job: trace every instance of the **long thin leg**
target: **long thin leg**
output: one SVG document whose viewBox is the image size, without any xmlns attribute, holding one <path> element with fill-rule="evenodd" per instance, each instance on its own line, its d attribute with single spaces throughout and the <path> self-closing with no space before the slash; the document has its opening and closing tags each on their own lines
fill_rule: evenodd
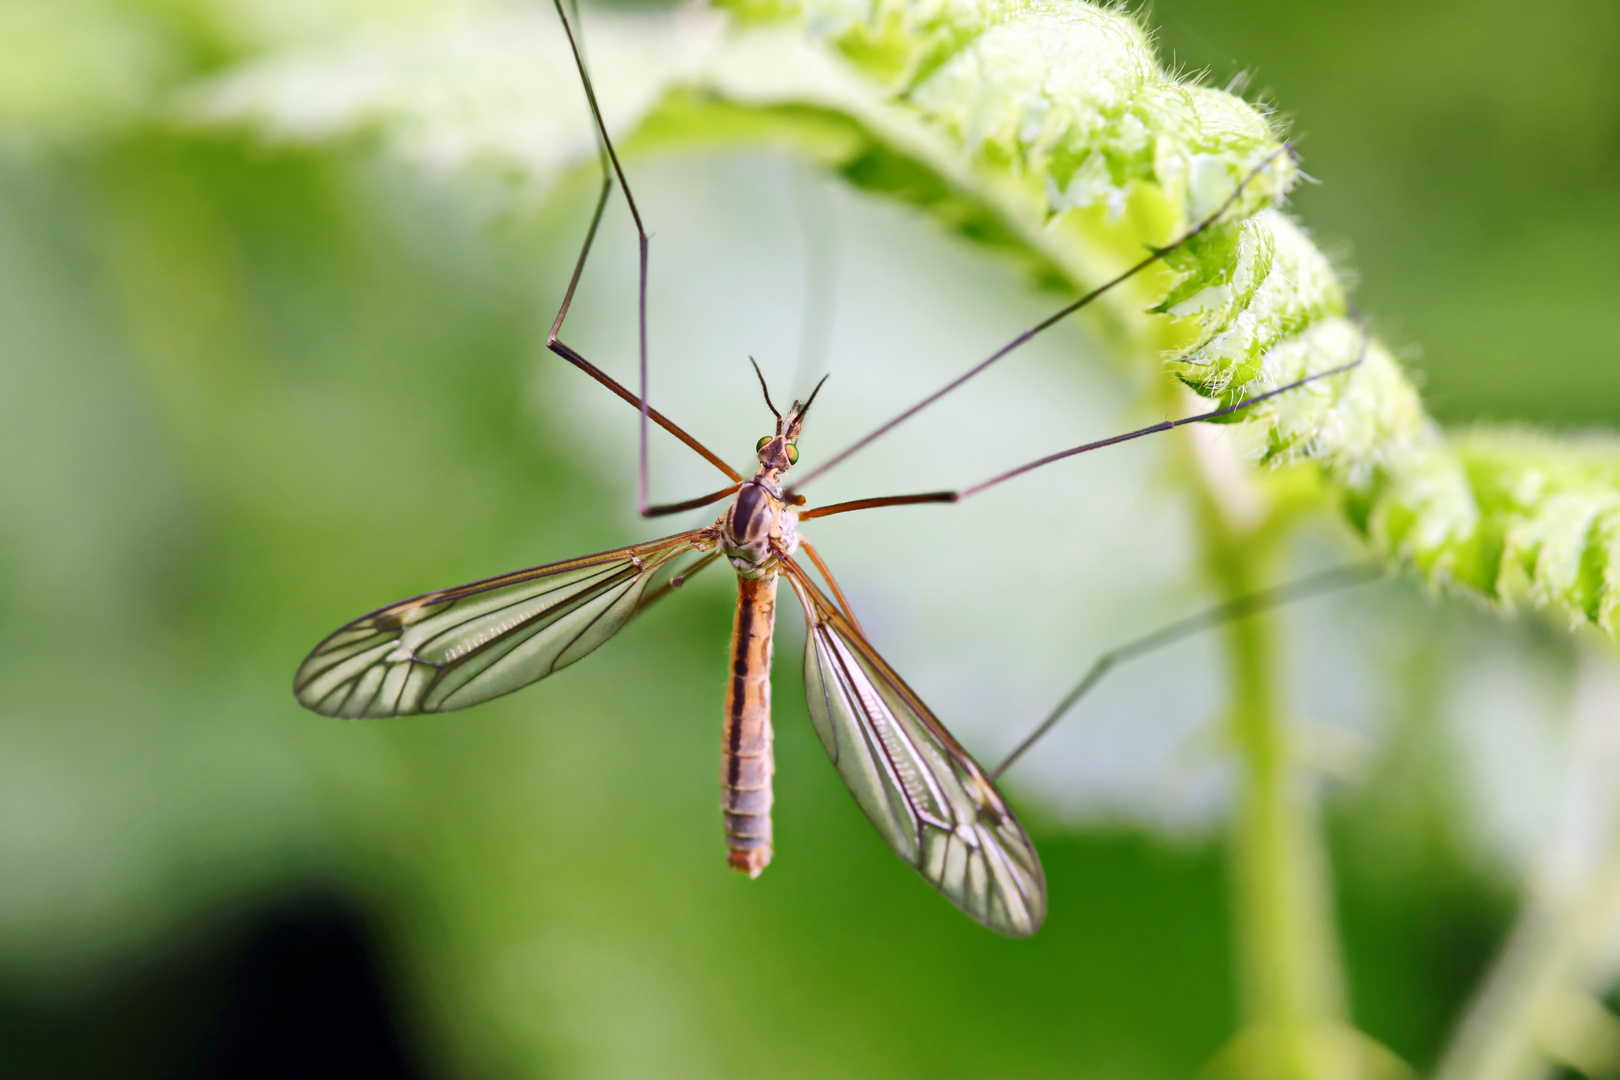
<svg viewBox="0 0 1620 1080">
<path fill-rule="evenodd" d="M 613 170 L 606 143 L 599 128 L 593 124 L 593 135 L 597 145 L 601 183 L 601 187 L 587 232 L 563 298 L 553 322 L 548 339 L 548 345 L 556 342 L 563 323 L 570 308 L 601 222 L 613 184 Z M 580 22 L 579 10 L 577 0 L 569 0 L 570 18 L 563 19 L 564 28 L 573 43 L 572 25 Z M 582 25 L 578 31 L 580 45 L 576 46 L 576 60 L 582 55 L 583 31 Z M 559 5 L 559 15 L 563 14 Z"/>
<path fill-rule="evenodd" d="M 1349 565 L 1314 574 L 1283 586 L 1223 603 L 1146 635 L 1101 656 L 1049 714 L 989 775 L 993 782 L 1046 734 L 1118 663 L 1149 653 L 1216 626 L 1300 600 L 1375 580 L 1383 576 L 1383 566 L 1376 561 Z"/>
<path fill-rule="evenodd" d="M 735 493 L 741 485 L 736 482 L 714 492 L 676 503 L 654 505 L 642 509 L 642 515 L 646 517 L 664 516 L 702 507 L 721 500 Z"/>
<path fill-rule="evenodd" d="M 649 505 L 648 460 L 648 423 L 650 419 L 709 461 L 730 479 L 739 483 L 744 478 L 714 453 L 658 411 L 650 408 L 647 398 L 648 366 L 647 300 L 649 237 L 609 135 L 576 36 L 561 0 L 553 0 L 560 20 L 563 25 L 591 112 L 604 165 L 603 184 L 586 237 L 563 300 L 548 336 L 547 347 L 639 410 L 638 510 L 644 517 L 673 510 Z M 615 176 L 623 192 L 638 233 L 639 257 L 638 313 L 640 394 L 633 394 L 558 338 L 599 226 Z"/>
<path fill-rule="evenodd" d="M 654 603 L 680 588 L 689 580 L 718 559 L 722 553 L 717 549 L 698 559 L 646 594 L 637 605 L 636 613 L 640 614 Z"/>
<path fill-rule="evenodd" d="M 602 184 L 586 236 L 561 303 L 548 336 L 548 348 L 575 366 L 639 410 L 641 400 L 559 339 L 560 330 L 570 308 L 601 222 L 612 187 L 613 176 L 605 147 L 600 151 L 603 167 Z M 647 410 L 651 419 L 708 460 L 734 481 L 741 481 L 741 476 L 703 445 L 656 410 Z M 691 507 L 680 503 L 674 510 L 667 506 L 641 508 L 644 516 L 653 516 Z"/>
<path fill-rule="evenodd" d="M 876 440 L 911 417 L 956 389 L 1043 331 L 1094 301 L 1117 285 L 1131 278 L 1215 225 L 1238 201 L 1249 184 L 1279 156 L 1293 153 L 1291 144 L 1286 144 L 1268 155 L 1243 178 L 1224 202 L 1212 213 L 1165 246 L 1150 249 L 1150 254 L 1105 283 L 1097 287 L 1012 339 L 981 362 L 800 477 L 792 488 L 797 490 Z"/>
<path fill-rule="evenodd" d="M 800 546 L 808 555 L 830 587 L 843 612 L 858 632 L 865 636 L 864 628 L 860 624 L 852 608 L 833 575 L 812 544 L 801 536 L 799 540 Z"/>
<path fill-rule="evenodd" d="M 860 499 L 815 508 L 799 513 L 800 521 L 871 508 L 928 503 L 954 503 L 1030 471 L 1063 459 L 1189 424 L 1208 421 L 1237 412 L 1316 380 L 1343 373 L 1359 365 L 1365 357 L 1366 337 L 1356 359 L 1345 364 L 1316 373 L 1232 405 L 1189 417 L 1163 422 L 1105 439 L 1088 443 L 1046 456 L 962 489 Z"/>
</svg>

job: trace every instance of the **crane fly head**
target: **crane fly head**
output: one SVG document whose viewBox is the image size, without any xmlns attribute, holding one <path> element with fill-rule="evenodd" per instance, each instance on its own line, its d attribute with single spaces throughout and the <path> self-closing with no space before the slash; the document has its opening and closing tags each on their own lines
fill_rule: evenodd
<svg viewBox="0 0 1620 1080">
<path fill-rule="evenodd" d="M 817 384 L 809 398 L 802 402 L 796 400 L 785 414 L 778 412 L 772 403 L 763 377 L 755 363 L 755 370 L 764 393 L 767 405 L 777 418 L 776 434 L 761 437 L 756 444 L 756 452 L 761 465 L 778 473 L 784 472 L 797 462 L 799 456 L 796 442 L 809 409 L 825 380 L 826 376 Z"/>
</svg>

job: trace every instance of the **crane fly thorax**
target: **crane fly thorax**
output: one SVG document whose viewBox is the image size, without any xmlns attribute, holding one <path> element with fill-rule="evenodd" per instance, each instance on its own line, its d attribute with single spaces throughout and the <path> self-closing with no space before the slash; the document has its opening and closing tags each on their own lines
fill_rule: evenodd
<svg viewBox="0 0 1620 1080">
<path fill-rule="evenodd" d="M 747 577 L 758 577 L 767 572 L 777 549 L 791 554 L 798 547 L 796 510 L 784 503 L 772 469 L 761 469 L 759 473 L 741 486 L 725 513 L 717 522 L 722 550 L 740 574 Z"/>
</svg>

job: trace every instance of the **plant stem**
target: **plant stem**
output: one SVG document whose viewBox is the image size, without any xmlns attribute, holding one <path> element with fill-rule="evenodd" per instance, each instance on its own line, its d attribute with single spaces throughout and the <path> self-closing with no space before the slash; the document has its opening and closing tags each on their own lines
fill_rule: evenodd
<svg viewBox="0 0 1620 1080">
<path fill-rule="evenodd" d="M 1363 1065 L 1382 1071 L 1361 1052 L 1365 1044 L 1348 1026 L 1341 965 L 1334 930 L 1324 842 L 1295 730 L 1281 699 L 1276 616 L 1264 612 L 1231 622 L 1224 631 L 1231 694 L 1226 734 L 1237 760 L 1237 790 L 1231 825 L 1231 877 L 1237 972 L 1244 1026 L 1210 1065 L 1213 1071 L 1258 1080 L 1326 1080 L 1363 1075 Z M 1271 584 L 1289 516 L 1264 489 L 1218 459 L 1232 452 L 1225 445 L 1182 440 L 1190 459 L 1186 474 L 1197 505 L 1205 567 L 1226 601 L 1249 597 Z"/>
<path fill-rule="evenodd" d="M 1343 1038 L 1346 1010 L 1327 885 L 1326 861 L 1316 813 L 1298 757 L 1296 736 L 1278 701 L 1276 636 L 1273 617 L 1260 615 L 1234 622 L 1225 632 L 1233 685 L 1228 732 L 1239 761 L 1238 791 L 1232 827 L 1233 893 L 1239 976 L 1250 1052 L 1243 1071 L 1270 1077 L 1306 1080 L 1355 1075 L 1351 1044 Z M 1228 599 L 1251 595 L 1265 584 L 1256 570 L 1269 559 L 1252 544 L 1226 547 L 1219 568 L 1221 585 Z"/>
</svg>

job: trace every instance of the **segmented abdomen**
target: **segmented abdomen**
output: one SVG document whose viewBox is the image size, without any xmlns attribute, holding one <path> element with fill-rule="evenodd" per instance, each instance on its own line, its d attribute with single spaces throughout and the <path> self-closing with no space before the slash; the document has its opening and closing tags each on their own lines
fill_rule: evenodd
<svg viewBox="0 0 1620 1080">
<path fill-rule="evenodd" d="M 773 570 L 758 578 L 738 577 L 739 593 L 733 632 L 722 746 L 722 804 L 730 867 L 755 878 L 769 863 L 773 852 L 771 818 L 773 761 L 770 710 L 770 672 L 777 573 Z"/>
</svg>

